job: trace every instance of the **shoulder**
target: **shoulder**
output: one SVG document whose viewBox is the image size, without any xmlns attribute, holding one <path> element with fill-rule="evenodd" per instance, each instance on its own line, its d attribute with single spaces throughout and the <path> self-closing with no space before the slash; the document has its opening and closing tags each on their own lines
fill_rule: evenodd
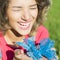
<svg viewBox="0 0 60 60">
<path fill-rule="evenodd" d="M 0 41 L 1 41 L 3 37 L 3 34 L 0 30 Z"/>
<path fill-rule="evenodd" d="M 5 44 L 5 40 L 2 32 L 0 30 L 0 46 L 3 46 Z"/>
<path fill-rule="evenodd" d="M 2 32 L 0 30 L 0 49 L 2 46 Z"/>
<path fill-rule="evenodd" d="M 49 36 L 49 33 L 46 27 L 42 25 L 38 27 L 40 28 L 37 29 L 37 33 L 41 35 L 44 34 L 45 36 Z"/>
<path fill-rule="evenodd" d="M 42 40 L 46 38 L 49 38 L 49 33 L 47 29 L 47 28 L 42 25 L 38 27 L 36 35 L 36 41 L 35 39 L 36 43 L 38 43 Z"/>
</svg>

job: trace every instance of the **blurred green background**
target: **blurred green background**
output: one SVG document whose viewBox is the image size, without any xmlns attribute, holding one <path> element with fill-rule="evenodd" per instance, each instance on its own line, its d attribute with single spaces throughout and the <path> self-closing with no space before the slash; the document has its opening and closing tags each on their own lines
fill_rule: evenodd
<svg viewBox="0 0 60 60">
<path fill-rule="evenodd" d="M 44 24 L 47 28 L 48 29 L 50 34 L 50 38 L 53 40 L 55 40 L 55 46 L 57 54 L 59 58 L 59 60 L 60 60 L 60 0 L 52 0 L 52 5 L 49 10 L 48 13 L 47 17 L 48 17 L 46 21 L 45 20 Z"/>
</svg>

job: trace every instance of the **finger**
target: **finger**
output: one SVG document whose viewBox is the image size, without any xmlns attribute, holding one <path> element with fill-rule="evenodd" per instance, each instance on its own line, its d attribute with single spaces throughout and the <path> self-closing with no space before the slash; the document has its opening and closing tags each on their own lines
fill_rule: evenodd
<svg viewBox="0 0 60 60">
<path fill-rule="evenodd" d="M 22 60 L 33 60 L 33 59 L 24 54 L 23 54 L 22 58 L 21 56 Z"/>
<path fill-rule="evenodd" d="M 49 60 L 47 58 L 43 57 L 41 58 L 44 60 Z"/>
<path fill-rule="evenodd" d="M 20 53 L 23 54 L 24 54 L 24 52 L 21 48 Z"/>
<path fill-rule="evenodd" d="M 13 52 L 17 55 L 22 54 L 24 54 L 24 51 L 21 49 L 17 49 Z"/>
<path fill-rule="evenodd" d="M 17 55 L 21 54 L 21 53 L 20 49 L 16 49 L 14 52 L 16 56 Z"/>
</svg>

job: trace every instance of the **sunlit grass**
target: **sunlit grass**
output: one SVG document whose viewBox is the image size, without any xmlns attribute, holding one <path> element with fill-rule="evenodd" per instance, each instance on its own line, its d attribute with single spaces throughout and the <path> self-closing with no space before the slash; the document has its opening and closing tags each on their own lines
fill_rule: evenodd
<svg viewBox="0 0 60 60">
<path fill-rule="evenodd" d="M 55 40 L 55 45 L 57 52 L 57 53 L 60 57 L 60 52 L 59 54 L 60 50 L 60 0 L 53 0 L 52 3 L 52 5 L 48 13 L 48 16 L 46 17 L 48 17 L 46 21 L 45 20 L 44 24 L 47 28 L 49 30 L 50 36 L 51 39 Z M 59 60 L 60 60 L 60 59 L 59 58 Z"/>
</svg>

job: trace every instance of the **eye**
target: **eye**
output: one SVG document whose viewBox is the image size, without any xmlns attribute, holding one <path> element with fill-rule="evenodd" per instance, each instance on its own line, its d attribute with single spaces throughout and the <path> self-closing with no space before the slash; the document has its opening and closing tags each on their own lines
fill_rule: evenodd
<svg viewBox="0 0 60 60">
<path fill-rule="evenodd" d="M 21 11 L 21 9 L 12 9 L 12 11 Z"/>
<path fill-rule="evenodd" d="M 38 8 L 34 7 L 31 7 L 32 8 L 29 8 L 33 10 Z"/>
<path fill-rule="evenodd" d="M 22 8 L 12 8 L 12 11 L 18 11 L 16 12 L 22 11 Z"/>
<path fill-rule="evenodd" d="M 32 6 L 29 8 L 33 10 L 37 9 L 37 6 Z"/>
</svg>

